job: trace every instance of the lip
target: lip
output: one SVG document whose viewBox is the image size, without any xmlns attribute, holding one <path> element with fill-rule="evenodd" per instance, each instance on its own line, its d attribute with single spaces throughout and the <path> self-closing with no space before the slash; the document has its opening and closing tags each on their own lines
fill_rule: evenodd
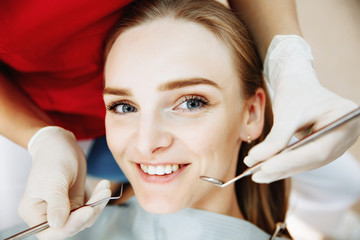
<svg viewBox="0 0 360 240">
<path fill-rule="evenodd" d="M 179 175 L 183 173 L 183 171 L 191 164 L 182 164 L 182 167 L 177 170 L 177 171 L 170 174 L 160 175 L 150 175 L 146 173 L 144 173 L 140 167 L 140 164 L 136 163 L 139 173 L 141 177 L 145 182 L 153 184 L 164 184 L 169 183 L 175 180 Z"/>
</svg>

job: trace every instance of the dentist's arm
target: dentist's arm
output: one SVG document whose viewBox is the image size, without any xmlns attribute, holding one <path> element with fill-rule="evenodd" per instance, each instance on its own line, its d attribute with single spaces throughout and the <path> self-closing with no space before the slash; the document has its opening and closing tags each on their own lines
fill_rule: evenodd
<svg viewBox="0 0 360 240">
<path fill-rule="evenodd" d="M 344 153 L 357 139 L 360 134 L 360 119 L 354 120 L 321 138 L 301 148 L 282 154 L 274 155 L 287 145 L 294 134 L 307 127 L 311 126 L 316 130 L 357 107 L 355 103 L 339 96 L 321 86 L 318 80 L 312 64 L 313 58 L 310 47 L 302 37 L 297 18 L 295 2 L 291 0 L 230 0 L 229 3 L 231 7 L 242 15 L 258 48 L 259 54 L 264 62 L 264 75 L 274 91 L 273 105 L 274 119 L 274 124 L 270 133 L 264 141 L 250 150 L 249 155 L 245 160 L 246 164 L 250 166 L 260 161 L 267 160 L 260 171 L 253 175 L 253 180 L 257 182 L 270 182 L 291 176 L 297 173 L 318 168 L 334 160 Z"/>
<path fill-rule="evenodd" d="M 20 89 L 17 85 L 10 80 L 10 77 L 5 74 L 7 66 L 0 62 L 0 130 L 0 134 L 17 144 L 25 148 L 33 135 L 39 130 L 44 127 L 49 126 L 54 124 L 50 118 Z"/>
<path fill-rule="evenodd" d="M 0 134 L 11 140 L 22 147 L 27 148 L 32 157 L 32 164 L 25 192 L 19 208 L 20 215 L 31 226 L 38 224 L 47 220 L 51 227 L 61 227 L 65 225 L 65 230 L 71 228 L 67 222 L 71 208 L 77 207 L 84 204 L 84 189 L 86 173 L 86 163 L 84 155 L 77 143 L 73 134 L 67 130 L 54 126 L 53 122 L 19 87 L 10 80 L 10 76 L 5 75 L 5 71 L 0 71 Z M 78 215 L 74 220 L 82 221 L 83 215 Z M 1 64 L 0 69 L 5 70 L 7 66 Z M 97 216 L 98 213 L 93 211 L 91 216 Z M 52 232 L 51 228 L 47 231 Z M 11 158 L 8 163 L 11 164 Z"/>
</svg>

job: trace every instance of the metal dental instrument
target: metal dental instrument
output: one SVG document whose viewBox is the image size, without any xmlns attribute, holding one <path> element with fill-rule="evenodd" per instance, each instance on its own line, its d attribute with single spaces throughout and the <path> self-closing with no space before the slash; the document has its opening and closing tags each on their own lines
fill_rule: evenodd
<svg viewBox="0 0 360 240">
<path fill-rule="evenodd" d="M 47 221 L 30 228 L 29 228 L 26 230 L 16 234 L 8 238 L 4 239 L 5 240 L 16 240 L 25 238 L 37 233 L 38 233 L 50 227 Z M 109 200 L 113 200 L 120 199 L 122 195 L 123 191 L 123 184 L 121 184 L 121 186 L 120 195 L 116 197 L 108 197 L 95 202 L 90 204 L 86 204 L 80 207 L 79 207 L 72 210 L 70 211 L 73 212 L 81 208 L 88 206 L 90 207 L 94 207 L 100 204 Z"/>
<path fill-rule="evenodd" d="M 335 128 L 356 117 L 360 116 L 360 106 L 358 108 L 341 117 L 316 131 L 315 131 L 296 142 L 286 147 L 277 153 L 277 154 L 286 152 L 297 148 L 323 135 L 329 131 Z M 262 161 L 247 169 L 242 173 L 236 177 L 224 183 L 224 182 L 218 179 L 206 176 L 200 176 L 200 179 L 211 183 L 219 187 L 223 188 L 227 186 L 244 177 L 251 175 L 259 170 L 260 170 L 261 166 L 264 161 Z"/>
</svg>

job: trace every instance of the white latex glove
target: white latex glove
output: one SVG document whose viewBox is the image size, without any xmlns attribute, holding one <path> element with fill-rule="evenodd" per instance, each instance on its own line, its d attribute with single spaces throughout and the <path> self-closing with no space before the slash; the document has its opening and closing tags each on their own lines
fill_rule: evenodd
<svg viewBox="0 0 360 240">
<path fill-rule="evenodd" d="M 32 157 L 32 164 L 25 192 L 19 207 L 19 214 L 31 227 L 45 221 L 49 222 L 50 227 L 57 228 L 69 225 L 68 219 L 70 210 L 83 205 L 84 199 L 86 172 L 86 162 L 84 154 L 78 145 L 74 136 L 72 133 L 62 128 L 54 126 L 41 128 L 29 141 L 28 148 L 29 152 Z"/>
<path fill-rule="evenodd" d="M 36 235 L 41 240 L 60 240 L 65 239 L 74 235 L 88 227 L 92 226 L 105 207 L 108 201 L 104 202 L 94 207 L 83 207 L 71 213 L 66 223 L 63 227 L 57 228 L 50 228 Z M 108 180 L 101 180 L 97 185 L 91 197 L 86 204 L 90 204 L 103 199 L 111 196 L 110 183 Z"/>
<path fill-rule="evenodd" d="M 321 86 L 312 65 L 313 58 L 311 53 L 311 49 L 304 39 L 296 35 L 276 35 L 270 44 L 264 64 L 264 75 L 274 91 L 273 103 L 274 123 L 271 131 L 264 141 L 251 149 L 244 161 L 246 165 L 251 166 L 261 161 L 266 160 L 260 170 L 252 176 L 253 182 L 266 183 L 285 178 L 301 172 L 318 168 L 334 160 L 343 154 L 357 139 L 360 133 L 360 119 L 353 120 L 313 142 L 292 151 L 276 155 L 275 154 L 288 145 L 291 138 L 297 131 L 300 138 L 299 130 L 313 125 L 313 131 L 318 129 L 356 108 L 356 104 L 349 100 L 342 98 Z"/>
</svg>

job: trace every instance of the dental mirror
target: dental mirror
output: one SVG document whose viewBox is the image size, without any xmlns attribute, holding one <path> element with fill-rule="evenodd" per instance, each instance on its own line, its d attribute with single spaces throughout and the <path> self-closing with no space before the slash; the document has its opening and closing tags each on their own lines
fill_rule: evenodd
<svg viewBox="0 0 360 240">
<path fill-rule="evenodd" d="M 294 143 L 286 147 L 277 153 L 278 154 L 286 152 L 297 148 L 309 142 L 310 142 L 319 137 L 322 136 L 329 131 L 335 128 L 356 117 L 360 116 L 360 106 L 358 108 L 341 117 L 316 131 L 315 131 Z M 218 179 L 212 177 L 204 176 L 200 176 L 199 178 L 204 181 L 214 184 L 216 186 L 223 188 L 246 176 L 251 175 L 259 170 L 260 170 L 261 166 L 264 161 L 262 161 L 247 169 L 244 172 L 232 179 L 227 182 L 224 182 Z"/>
</svg>

